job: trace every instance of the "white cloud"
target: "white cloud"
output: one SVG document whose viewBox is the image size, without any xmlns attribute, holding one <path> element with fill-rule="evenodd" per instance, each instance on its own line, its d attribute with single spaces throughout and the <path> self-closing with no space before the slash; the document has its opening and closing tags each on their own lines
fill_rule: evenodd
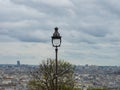
<svg viewBox="0 0 120 90">
<path fill-rule="evenodd" d="M 9 0 L 5 0 L 5 1 L 0 0 L 0 9 L 1 19 L 4 20 L 8 20 L 12 21 L 16 20 L 14 21 L 19 20 L 31 19 L 34 20 L 32 19 L 37 19 L 45 17 L 45 14 L 42 12 L 40 12 L 32 8 L 28 7 L 24 5 L 17 5 L 13 3 Z"/>
<path fill-rule="evenodd" d="M 43 0 L 32 0 L 33 2 L 38 3 L 42 3 L 52 6 L 58 7 L 62 7 L 73 6 L 72 2 L 69 0 L 59 0 L 61 1 L 53 0 L 47 0 L 49 1 Z"/>
<path fill-rule="evenodd" d="M 12 42 L 13 43 L 8 42 L 4 43 L 1 43 L 0 46 L 0 59 L 6 59 L 1 62 L 5 63 L 6 61 L 6 60 L 10 63 L 17 63 L 15 62 L 19 59 L 22 63 L 27 64 L 38 64 L 42 61 L 40 60 L 45 60 L 47 56 L 49 58 L 54 58 L 52 57 L 54 52 L 55 51 L 50 50 L 52 49 L 50 45 L 45 44 L 41 43 L 37 44 L 39 43 L 24 43 L 20 42 L 16 43 Z M 10 61 L 11 59 L 12 61 L 12 62 Z"/>
</svg>

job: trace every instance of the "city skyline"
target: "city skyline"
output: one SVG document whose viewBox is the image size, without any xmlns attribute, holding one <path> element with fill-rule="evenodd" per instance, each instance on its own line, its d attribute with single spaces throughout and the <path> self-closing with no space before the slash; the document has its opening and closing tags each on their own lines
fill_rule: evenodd
<svg viewBox="0 0 120 90">
<path fill-rule="evenodd" d="M 73 64 L 79 65 L 83 65 L 87 64 L 92 65 L 107 65 L 116 66 L 114 65 L 120 66 L 120 36 L 119 38 L 120 32 L 120 24 L 119 26 L 120 20 L 120 8 L 119 4 L 120 4 L 119 0 L 99 0 L 101 1 L 95 0 L 62 0 L 59 2 L 56 0 L 46 0 L 48 1 L 42 0 L 0 0 L 0 64 L 14 64 L 19 61 L 23 64 L 35 64 L 35 65 L 40 63 L 48 58 L 55 59 L 55 52 L 52 46 L 51 41 L 51 37 L 54 31 L 54 27 L 59 27 L 59 31 L 62 37 L 62 41 L 61 46 L 58 53 L 58 59 L 65 60 Z"/>
</svg>

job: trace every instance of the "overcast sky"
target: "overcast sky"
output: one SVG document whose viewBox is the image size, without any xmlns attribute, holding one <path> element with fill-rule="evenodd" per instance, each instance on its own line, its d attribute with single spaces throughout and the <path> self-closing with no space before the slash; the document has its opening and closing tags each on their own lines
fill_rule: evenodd
<svg viewBox="0 0 120 90">
<path fill-rule="evenodd" d="M 54 31 L 54 28 L 57 26 L 62 37 L 62 43 L 59 49 L 59 59 L 63 59 L 72 63 L 72 64 L 83 65 L 87 64 L 92 65 L 120 65 L 120 0 L 59 0 L 61 1 L 55 0 L 0 0 L 0 64 L 15 64 L 19 59 L 22 64 L 39 64 L 42 60 L 46 60 L 48 58 L 53 58 L 54 60 L 55 54 L 54 49 L 51 44 L 51 37 Z"/>
</svg>

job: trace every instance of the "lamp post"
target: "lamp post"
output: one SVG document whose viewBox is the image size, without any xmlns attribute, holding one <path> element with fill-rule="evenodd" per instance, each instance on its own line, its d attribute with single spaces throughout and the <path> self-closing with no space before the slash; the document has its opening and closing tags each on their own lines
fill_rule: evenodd
<svg viewBox="0 0 120 90">
<path fill-rule="evenodd" d="M 55 90 L 57 90 L 58 86 L 57 83 L 58 85 L 58 77 L 57 76 L 58 72 L 57 74 L 58 68 L 58 47 L 60 47 L 61 43 L 61 37 L 59 31 L 58 33 L 58 28 L 56 26 L 55 31 L 55 33 L 54 31 L 52 38 L 51 36 L 52 40 L 52 44 L 54 48 L 55 46 L 55 55 L 56 59 L 55 57 L 56 68 L 55 71 L 56 69 L 55 74 Z"/>
</svg>

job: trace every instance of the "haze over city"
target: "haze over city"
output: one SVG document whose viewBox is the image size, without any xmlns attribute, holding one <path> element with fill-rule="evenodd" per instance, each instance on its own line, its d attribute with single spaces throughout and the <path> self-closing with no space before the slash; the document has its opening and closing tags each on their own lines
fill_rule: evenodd
<svg viewBox="0 0 120 90">
<path fill-rule="evenodd" d="M 48 58 L 55 58 L 55 52 L 52 46 L 51 41 L 51 37 L 53 34 L 55 26 L 56 28 L 57 26 L 62 37 L 62 41 L 61 46 L 59 49 L 58 58 L 70 62 L 77 65 L 83 65 L 87 64 L 92 65 L 110 65 L 114 66 L 115 65 L 120 66 L 120 24 L 120 0 L 59 0 L 61 1 L 53 0 L 0 0 L 0 64 L 15 64 L 19 60 L 23 64 L 30 64 L 37 65 L 44 60 Z"/>
</svg>

